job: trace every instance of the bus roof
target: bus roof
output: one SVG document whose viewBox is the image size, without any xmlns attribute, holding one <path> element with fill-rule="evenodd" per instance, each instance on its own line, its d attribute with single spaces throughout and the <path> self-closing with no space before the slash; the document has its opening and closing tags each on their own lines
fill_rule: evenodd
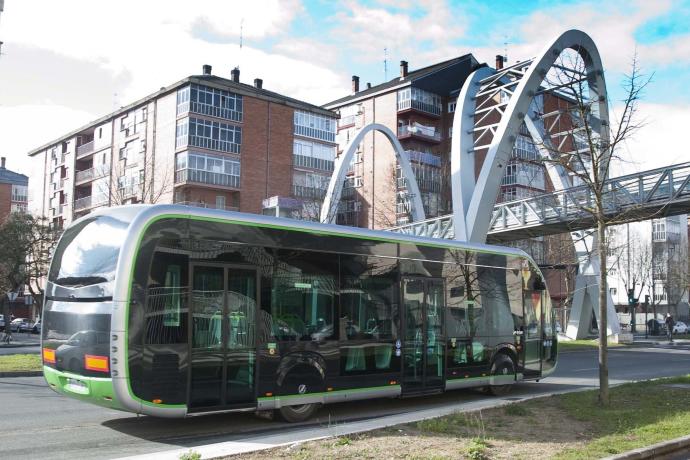
<svg viewBox="0 0 690 460">
<path fill-rule="evenodd" d="M 411 243 L 425 246 L 462 249 L 479 252 L 512 255 L 528 259 L 536 268 L 536 264 L 527 253 L 517 248 L 490 245 L 486 244 L 417 236 L 398 233 L 382 230 L 373 230 L 340 225 L 319 223 L 295 219 L 190 206 L 171 204 L 137 204 L 98 209 L 74 222 L 100 215 L 116 215 L 121 219 L 129 221 L 130 225 L 135 222 L 144 227 L 150 222 L 162 218 L 169 217 L 242 223 L 256 226 L 282 229 L 328 235 L 398 243 Z"/>
</svg>

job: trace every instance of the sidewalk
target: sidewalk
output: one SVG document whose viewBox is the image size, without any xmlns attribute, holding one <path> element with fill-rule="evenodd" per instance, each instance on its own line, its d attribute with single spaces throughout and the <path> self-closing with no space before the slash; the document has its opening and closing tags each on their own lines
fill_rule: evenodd
<svg viewBox="0 0 690 460">
<path fill-rule="evenodd" d="M 13 332 L 12 335 L 11 343 L 9 344 L 2 342 L 0 344 L 0 349 L 5 348 L 15 348 L 31 346 L 40 346 L 40 334 L 36 334 L 24 332 Z M 1 336 L 4 332 L 0 334 Z"/>
</svg>

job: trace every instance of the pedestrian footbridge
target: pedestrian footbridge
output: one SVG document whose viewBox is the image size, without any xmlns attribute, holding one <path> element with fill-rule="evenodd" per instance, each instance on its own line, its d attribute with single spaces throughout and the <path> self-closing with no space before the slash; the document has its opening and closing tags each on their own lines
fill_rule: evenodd
<svg viewBox="0 0 690 460">
<path fill-rule="evenodd" d="M 487 241 L 497 243 L 588 229 L 596 225 L 591 213 L 594 203 L 593 190 L 586 186 L 580 186 L 516 201 L 503 202 L 494 205 L 491 215 Z M 613 224 L 619 224 L 681 214 L 690 213 L 690 162 L 670 166 L 608 179 L 605 184 L 603 193 L 606 217 Z M 391 231 L 419 236 L 454 239 L 453 214 L 424 220 L 388 229 Z"/>
</svg>

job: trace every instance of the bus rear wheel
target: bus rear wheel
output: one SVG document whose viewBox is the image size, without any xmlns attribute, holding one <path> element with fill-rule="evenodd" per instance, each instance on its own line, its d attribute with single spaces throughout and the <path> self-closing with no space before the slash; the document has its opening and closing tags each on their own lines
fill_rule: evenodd
<svg viewBox="0 0 690 460">
<path fill-rule="evenodd" d="M 495 359 L 491 369 L 491 376 L 510 376 L 515 374 L 515 367 L 512 359 L 506 355 L 501 353 Z M 510 392 L 513 384 L 506 384 L 502 385 L 489 385 L 488 389 L 489 393 L 495 396 L 502 396 Z"/>
<path fill-rule="evenodd" d="M 306 404 L 281 407 L 278 411 L 280 418 L 287 422 L 292 423 L 302 422 L 310 418 L 315 413 L 318 408 L 319 404 L 316 403 Z"/>
</svg>

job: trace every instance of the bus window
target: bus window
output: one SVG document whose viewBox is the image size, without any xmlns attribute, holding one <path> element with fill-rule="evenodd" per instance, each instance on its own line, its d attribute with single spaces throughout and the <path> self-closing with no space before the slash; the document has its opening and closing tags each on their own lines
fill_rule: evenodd
<svg viewBox="0 0 690 460">
<path fill-rule="evenodd" d="M 334 337 L 334 311 L 338 268 L 337 257 L 317 253 L 281 250 L 271 280 L 271 311 L 274 334 L 278 340 L 326 340 Z"/>
<path fill-rule="evenodd" d="M 372 339 L 377 340 L 391 340 L 397 337 L 397 332 L 394 326 L 394 317 L 397 317 L 397 309 L 394 309 L 397 285 L 396 278 L 396 263 L 386 259 L 362 256 L 341 256 L 340 322 L 340 340 Z"/>
<path fill-rule="evenodd" d="M 80 287 L 114 280 L 116 267 L 120 249 L 124 241 L 129 223 L 111 216 L 98 216 L 84 221 L 74 226 L 69 227 L 64 233 L 54 253 L 48 280 L 61 286 Z"/>
<path fill-rule="evenodd" d="M 188 257 L 184 255 L 157 251 L 154 255 L 150 273 L 146 299 L 146 331 L 145 340 L 147 344 L 170 344 L 187 342 L 187 316 L 188 294 L 189 290 L 186 281 L 188 277 Z"/>
</svg>

